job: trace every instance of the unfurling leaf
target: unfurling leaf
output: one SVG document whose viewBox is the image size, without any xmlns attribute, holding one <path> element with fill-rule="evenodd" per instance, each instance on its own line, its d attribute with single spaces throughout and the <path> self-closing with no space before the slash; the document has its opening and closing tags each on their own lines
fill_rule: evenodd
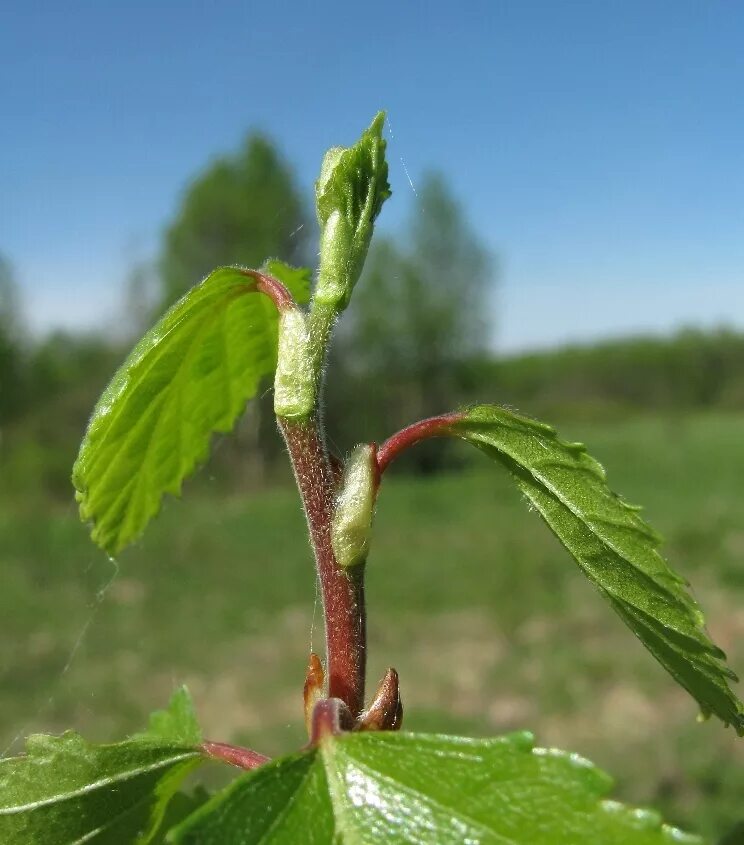
<svg viewBox="0 0 744 845">
<path fill-rule="evenodd" d="M 349 148 L 334 147 L 325 154 L 316 188 L 316 206 L 321 229 L 320 268 L 315 301 L 342 310 L 347 306 L 353 288 L 361 273 L 372 235 L 374 222 L 390 192 L 385 151 L 386 143 L 382 137 L 384 113 L 379 113 L 355 145 Z"/>
<path fill-rule="evenodd" d="M 205 759 L 197 746 L 200 739 L 188 694 L 182 689 L 173 696 L 169 709 L 154 716 L 149 730 L 121 743 L 94 746 L 72 731 L 58 737 L 39 735 L 28 738 L 25 756 L 0 761 L 0 842 L 15 845 L 67 845 L 84 842 L 92 845 L 146 845 L 158 837 L 168 805 L 186 775 Z M 171 823 L 184 816 L 182 812 L 177 815 L 167 814 Z M 195 805 L 184 799 L 184 810 Z"/>
<path fill-rule="evenodd" d="M 612 781 L 582 758 L 554 750 L 535 749 L 528 733 L 487 740 L 382 732 L 346 734 L 323 739 L 317 748 L 277 760 L 237 779 L 171 833 L 169 839 L 178 845 L 299 845 L 406 843 L 418 845 L 624 845 L 698 845 L 699 839 L 662 824 L 656 813 L 631 809 L 604 799 Z"/>
<path fill-rule="evenodd" d="M 468 410 L 449 426 L 449 432 L 473 444 L 509 469 L 522 491 L 590 579 L 654 656 L 697 701 L 706 715 L 713 713 L 744 735 L 744 707 L 728 685 L 737 678 L 725 664 L 725 654 L 707 637 L 702 613 L 687 590 L 684 580 L 669 567 L 657 550 L 661 539 L 640 517 L 637 508 L 627 504 L 607 487 L 603 469 L 580 444 L 561 441 L 551 427 L 495 406 L 479 406 Z"/>
<path fill-rule="evenodd" d="M 82 518 L 93 522 L 92 538 L 112 556 L 141 534 L 150 519 L 158 512 L 164 493 L 179 494 L 182 482 L 207 456 L 212 432 L 228 432 L 264 377 L 272 374 L 277 363 L 278 310 L 267 296 L 257 292 L 255 281 L 238 268 L 217 269 L 176 303 L 136 346 L 104 392 L 94 410 L 72 474 Z M 267 266 L 286 284 L 301 304 L 309 299 L 310 271 L 294 270 L 278 261 Z"/>
</svg>

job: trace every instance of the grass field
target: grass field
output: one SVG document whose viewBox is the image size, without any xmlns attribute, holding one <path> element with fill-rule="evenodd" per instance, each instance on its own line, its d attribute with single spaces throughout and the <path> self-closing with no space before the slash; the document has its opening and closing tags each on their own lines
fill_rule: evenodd
<svg viewBox="0 0 744 845">
<path fill-rule="evenodd" d="M 616 776 L 621 798 L 659 807 L 673 822 L 717 836 L 744 816 L 744 742 L 714 722 L 697 725 L 695 704 L 660 668 L 609 609 L 501 473 L 475 454 L 471 470 L 434 479 L 386 478 L 378 510 L 373 551 L 368 566 L 371 682 L 390 664 L 400 671 L 408 729 L 488 735 L 527 726 L 540 742 L 580 751 Z M 209 484 L 201 482 L 180 502 L 170 500 L 144 540 L 114 564 L 92 546 L 73 506 L 53 511 L 14 501 L 5 491 L 0 514 L 0 744 L 9 747 L 20 732 L 76 727 L 95 739 L 112 738 L 140 726 L 149 710 L 163 704 L 176 684 L 188 683 L 210 738 L 242 741 L 273 755 L 303 742 L 301 691 L 308 650 L 322 648 L 322 628 L 301 510 L 293 490 L 277 489 L 248 498 L 209 499 Z M 614 424 L 561 426 L 565 437 L 584 440 L 607 468 L 612 487 L 645 506 L 648 519 L 667 537 L 666 556 L 690 581 L 708 617 L 713 636 L 729 654 L 732 666 L 744 675 L 744 416 L 708 416 L 675 420 L 654 418 Z"/>
</svg>

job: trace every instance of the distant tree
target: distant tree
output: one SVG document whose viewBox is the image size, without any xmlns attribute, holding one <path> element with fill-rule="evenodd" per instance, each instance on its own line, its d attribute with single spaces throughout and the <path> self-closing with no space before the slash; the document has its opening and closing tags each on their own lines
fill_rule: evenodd
<svg viewBox="0 0 744 845">
<path fill-rule="evenodd" d="M 0 252 L 0 327 L 6 333 L 10 334 L 19 332 L 20 326 L 20 311 L 18 289 L 15 281 L 13 268 L 10 261 Z"/>
<path fill-rule="evenodd" d="M 307 232 L 305 205 L 290 170 L 272 143 L 261 134 L 250 134 L 237 154 L 221 157 L 192 182 L 187 190 L 175 219 L 166 232 L 159 266 L 163 289 L 163 299 L 168 305 L 217 266 L 229 264 L 243 264 L 254 267 L 260 266 L 267 257 L 283 256 L 285 260 L 299 262 L 304 258 Z"/>
<path fill-rule="evenodd" d="M 490 338 L 487 326 L 493 323 L 492 292 L 495 283 L 494 260 L 473 231 L 441 174 L 430 173 L 423 179 L 408 231 L 396 240 L 382 240 L 369 257 L 368 268 L 352 302 L 347 328 L 334 349 L 334 360 L 342 371 L 340 387 L 331 398 L 335 421 L 341 421 L 351 413 L 353 392 L 363 383 L 364 420 L 354 420 L 355 426 L 380 433 L 422 416 L 437 414 L 461 400 L 460 375 L 465 361 L 487 350 Z M 424 447 L 410 455 L 421 471 L 436 469 L 443 451 Z"/>
<path fill-rule="evenodd" d="M 25 400 L 23 332 L 17 285 L 14 279 L 13 269 L 8 259 L 0 254 L 0 426 L 16 416 L 23 408 Z"/>
<path fill-rule="evenodd" d="M 20 483 L 33 484 L 51 494 L 67 499 L 70 494 L 70 468 L 74 459 L 77 442 L 85 429 L 92 405 L 122 359 L 122 349 L 111 342 L 111 338 L 102 334 L 77 334 L 57 331 L 40 340 L 29 349 L 26 360 L 26 379 L 27 401 L 23 416 L 14 428 L 12 445 L 18 459 L 34 457 L 30 465 L 15 464 Z"/>
</svg>

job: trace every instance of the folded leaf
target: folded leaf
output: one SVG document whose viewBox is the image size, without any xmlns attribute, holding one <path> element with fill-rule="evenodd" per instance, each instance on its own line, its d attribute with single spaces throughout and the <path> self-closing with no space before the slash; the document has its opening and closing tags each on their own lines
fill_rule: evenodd
<svg viewBox="0 0 744 845">
<path fill-rule="evenodd" d="M 655 813 L 627 808 L 603 799 L 611 784 L 610 778 L 576 755 L 534 748 L 529 733 L 487 740 L 384 732 L 348 734 L 324 739 L 317 748 L 273 762 L 243 776 L 214 797 L 166 838 L 177 845 L 298 845 L 379 845 L 386 842 L 424 845 L 618 845 L 693 845 L 701 840 L 664 825 Z"/>
<path fill-rule="evenodd" d="M 256 283 L 237 268 L 220 268 L 191 290 L 142 338 L 112 380 L 94 410 L 72 474 L 82 519 L 93 522 L 92 538 L 112 556 L 141 534 L 149 520 L 158 512 L 164 493 L 179 494 L 183 480 L 206 458 L 212 433 L 229 431 L 264 377 L 272 374 L 276 366 L 278 314 L 273 302 L 256 291 Z M 309 298 L 309 271 L 294 270 L 278 262 L 270 262 L 270 271 L 287 284 L 300 303 Z"/>
<path fill-rule="evenodd" d="M 347 306 L 353 289 L 360 276 L 371 240 L 374 223 L 384 203 L 391 195 L 388 179 L 388 167 L 385 157 L 386 143 L 382 137 L 384 113 L 379 113 L 354 146 L 347 148 L 335 147 L 326 152 L 316 186 L 316 206 L 321 230 L 319 275 L 314 301 L 342 310 Z"/>
<path fill-rule="evenodd" d="M 550 427 L 496 406 L 480 406 L 470 409 L 448 427 L 451 433 L 473 444 L 510 470 L 520 488 L 583 570 L 653 655 L 699 703 L 705 716 L 713 713 L 744 735 L 744 707 L 728 684 L 737 677 L 724 665 L 725 654 L 711 642 L 705 630 L 703 616 L 683 581 L 656 551 L 661 539 L 640 517 L 637 508 L 627 504 L 607 487 L 603 468 L 587 454 L 582 444 L 562 442 Z"/>
<path fill-rule="evenodd" d="M 181 689 L 173 698 L 169 709 L 155 717 L 154 730 L 117 744 L 94 746 L 70 731 L 59 737 L 39 735 L 28 738 L 25 756 L 0 760 L 0 842 L 16 845 L 76 845 L 83 842 L 93 845 L 146 845 L 156 837 L 169 803 L 186 775 L 205 758 L 197 746 L 200 738 L 187 693 Z M 185 809 L 190 809 L 194 804 L 186 802 Z"/>
</svg>

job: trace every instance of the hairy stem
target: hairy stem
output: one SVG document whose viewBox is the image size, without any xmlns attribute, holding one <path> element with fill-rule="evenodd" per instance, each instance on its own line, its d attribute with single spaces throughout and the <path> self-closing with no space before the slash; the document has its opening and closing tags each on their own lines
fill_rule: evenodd
<svg viewBox="0 0 744 845">
<path fill-rule="evenodd" d="M 339 566 L 332 547 L 331 526 L 341 468 L 336 460 L 331 460 L 321 433 L 318 418 L 324 361 L 328 344 L 337 313 L 332 307 L 314 307 L 310 313 L 309 366 L 314 410 L 308 417 L 298 418 L 277 414 L 277 420 L 287 445 L 306 515 L 315 557 L 324 610 L 327 664 L 325 673 L 328 697 L 342 700 L 355 719 L 363 711 L 366 662 L 366 616 L 364 594 L 364 565 L 355 566 L 349 571 Z M 255 271 L 245 272 L 257 282 L 257 289 L 270 297 L 282 314 L 298 307 L 282 283 L 269 276 Z M 281 359 L 276 373 L 281 370 Z"/>
<path fill-rule="evenodd" d="M 331 521 L 335 500 L 335 483 L 333 471 L 320 432 L 316 416 L 309 419 L 297 421 L 279 418 L 278 422 L 287 444 L 307 519 L 321 587 L 326 631 L 326 641 L 328 697 L 342 699 L 355 718 L 363 711 L 366 661 L 366 619 L 364 597 L 364 565 L 356 566 L 349 573 L 338 565 L 331 544 Z"/>
</svg>

